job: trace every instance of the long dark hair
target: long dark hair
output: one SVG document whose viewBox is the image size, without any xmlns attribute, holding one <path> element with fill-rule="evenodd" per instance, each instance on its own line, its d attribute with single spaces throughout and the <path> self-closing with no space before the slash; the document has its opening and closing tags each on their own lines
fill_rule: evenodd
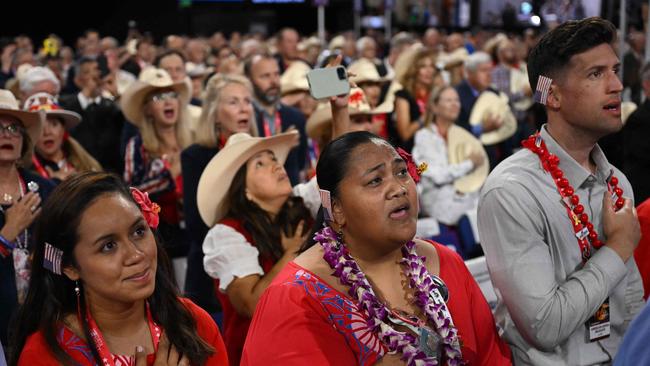
<svg viewBox="0 0 650 366">
<path fill-rule="evenodd" d="M 108 173 L 86 172 L 71 177 L 57 186 L 43 206 L 42 212 L 35 225 L 35 248 L 33 256 L 33 265 L 28 294 L 13 327 L 11 354 L 9 358 L 10 365 L 16 365 L 28 336 L 38 330 L 42 331 L 47 344 L 58 361 L 65 365 L 73 365 L 74 361 L 61 347 L 57 340 L 58 329 L 65 315 L 77 313 L 77 299 L 74 291 L 75 283 L 64 275 L 58 275 L 43 268 L 44 244 L 46 242 L 63 251 L 62 266 L 78 266 L 72 253 L 78 241 L 78 228 L 82 215 L 89 205 L 102 196 L 109 194 L 119 194 L 136 204 L 127 188 L 117 176 Z M 179 294 L 171 279 L 171 264 L 163 248 L 156 239 L 158 265 L 155 277 L 156 282 L 154 292 L 148 300 L 153 318 L 165 331 L 171 343 L 194 364 L 202 364 L 214 350 L 209 344 L 198 336 L 195 320 L 179 299 Z M 102 364 L 99 354 L 91 337 L 85 317 L 81 317 L 81 327 L 90 349 L 98 365 Z M 81 310 L 85 308 L 85 296 L 79 296 Z"/>
<path fill-rule="evenodd" d="M 378 136 L 366 131 L 357 131 L 345 134 L 331 141 L 322 151 L 317 164 L 316 171 L 317 180 L 319 188 L 330 192 L 332 201 L 339 196 L 339 187 L 348 170 L 349 164 L 352 153 L 358 146 L 375 141 L 380 141 L 390 145 L 387 141 Z M 303 252 L 315 244 L 313 238 L 316 232 L 320 230 L 325 224 L 323 213 L 321 206 L 311 232 L 308 238 L 299 251 Z"/>
<path fill-rule="evenodd" d="M 255 203 L 246 197 L 246 165 L 244 164 L 235 175 L 228 191 L 229 203 L 229 210 L 227 216 L 237 219 L 242 220 L 244 228 L 250 233 L 256 247 L 259 251 L 261 257 L 267 257 L 277 261 L 282 257 L 284 251 L 281 242 L 281 235 L 282 231 L 287 236 L 293 236 L 299 222 L 304 220 L 303 233 L 309 231 L 313 222 L 309 209 L 305 205 L 301 197 L 292 196 L 287 199 L 275 218 Z"/>
</svg>

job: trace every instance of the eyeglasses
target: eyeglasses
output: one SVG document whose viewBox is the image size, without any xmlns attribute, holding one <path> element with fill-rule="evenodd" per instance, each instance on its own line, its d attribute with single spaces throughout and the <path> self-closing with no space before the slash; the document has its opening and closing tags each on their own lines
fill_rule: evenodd
<svg viewBox="0 0 650 366">
<path fill-rule="evenodd" d="M 0 125 L 0 134 L 3 135 L 7 135 L 14 137 L 19 137 L 23 135 L 24 129 L 21 125 L 15 124 L 10 124 L 8 125 Z"/>
<path fill-rule="evenodd" d="M 155 94 L 151 96 L 150 100 L 156 102 L 162 102 L 171 99 L 178 99 L 179 95 L 177 92 L 173 91 L 169 91 L 167 92 L 163 92 Z"/>
</svg>

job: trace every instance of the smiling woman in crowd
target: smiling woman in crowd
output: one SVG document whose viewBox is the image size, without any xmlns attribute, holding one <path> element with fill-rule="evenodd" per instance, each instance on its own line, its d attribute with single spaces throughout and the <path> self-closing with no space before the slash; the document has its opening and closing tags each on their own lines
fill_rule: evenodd
<svg viewBox="0 0 650 366">
<path fill-rule="evenodd" d="M 134 188 L 130 191 L 117 176 L 104 173 L 83 173 L 70 178 L 59 185 L 46 203 L 35 232 L 34 269 L 26 301 L 18 317 L 10 363 L 27 366 L 60 364 L 69 365 L 153 365 L 197 365 L 227 365 L 227 356 L 217 326 L 208 314 L 190 301 L 180 297 L 172 281 L 169 261 L 156 238 L 155 230 L 159 222 L 157 205 L 149 200 L 148 196 Z"/>
</svg>

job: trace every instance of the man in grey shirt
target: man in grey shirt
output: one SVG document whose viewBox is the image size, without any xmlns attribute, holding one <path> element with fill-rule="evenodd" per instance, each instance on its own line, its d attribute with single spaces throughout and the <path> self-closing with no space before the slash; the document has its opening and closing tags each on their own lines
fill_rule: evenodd
<svg viewBox="0 0 650 366">
<path fill-rule="evenodd" d="M 630 322 L 643 305 L 641 279 L 632 255 L 640 237 L 640 228 L 632 200 L 633 192 L 626 177 L 607 161 L 597 143 L 600 138 L 621 129 L 620 108 L 622 85 L 617 75 L 620 64 L 612 45 L 617 31 L 610 22 L 596 17 L 564 23 L 544 36 L 530 54 L 528 68 L 530 85 L 541 85 L 537 99 L 546 106 L 548 121 L 537 137 L 532 137 L 528 144 L 532 149 L 523 149 L 501 163 L 490 175 L 481 192 L 478 215 L 478 226 L 491 277 L 498 299 L 495 318 L 512 350 L 516 365 L 593 365 L 610 363 Z M 533 150 L 545 144 L 548 152 L 557 156 L 559 163 L 556 168 L 547 155 L 538 156 Z M 595 321 L 591 318 L 604 307 L 609 304 L 609 314 Z M 622 196 L 616 209 L 616 181 L 611 176 L 617 177 Z M 540 76 L 551 78 L 552 82 L 537 84 Z M 589 229 L 595 233 L 589 238 Z"/>
</svg>

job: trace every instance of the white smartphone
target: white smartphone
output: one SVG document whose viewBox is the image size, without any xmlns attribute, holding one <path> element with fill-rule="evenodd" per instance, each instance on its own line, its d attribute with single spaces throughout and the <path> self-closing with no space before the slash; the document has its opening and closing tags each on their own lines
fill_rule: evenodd
<svg viewBox="0 0 650 366">
<path fill-rule="evenodd" d="M 349 94 L 350 86 L 346 69 L 342 66 L 338 66 L 336 67 L 314 69 L 308 72 L 307 77 L 310 89 L 310 93 L 313 98 L 320 99 L 341 95 Z"/>
</svg>

